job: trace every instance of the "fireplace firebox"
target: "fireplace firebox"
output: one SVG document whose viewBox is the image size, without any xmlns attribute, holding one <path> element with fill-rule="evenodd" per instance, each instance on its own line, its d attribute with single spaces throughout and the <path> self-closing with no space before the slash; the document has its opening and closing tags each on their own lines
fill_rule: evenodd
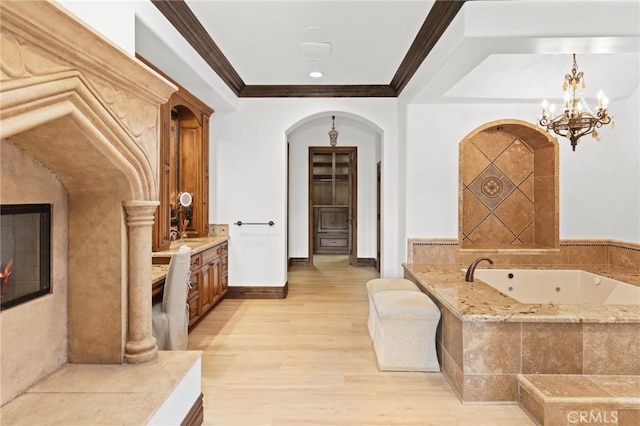
<svg viewBox="0 0 640 426">
<path fill-rule="evenodd" d="M 0 292 L 1 306 L 0 310 L 4 310 L 50 293 L 51 289 L 50 269 L 51 257 L 51 204 L 46 204 L 0 205 Z"/>
</svg>

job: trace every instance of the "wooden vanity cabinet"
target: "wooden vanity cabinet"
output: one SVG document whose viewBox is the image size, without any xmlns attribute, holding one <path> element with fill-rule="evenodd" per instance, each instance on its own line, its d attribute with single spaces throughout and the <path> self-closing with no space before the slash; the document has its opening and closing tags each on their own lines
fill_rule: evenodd
<svg viewBox="0 0 640 426">
<path fill-rule="evenodd" d="M 223 279 L 223 269 L 222 265 L 228 264 L 228 243 L 225 242 L 192 256 L 191 282 L 193 282 L 193 288 L 190 290 L 188 298 L 190 316 L 189 321 L 190 327 L 207 314 L 223 297 L 227 290 L 222 284 L 224 280 L 226 284 L 226 266 L 224 270 L 225 275 Z"/>
<path fill-rule="evenodd" d="M 228 243 L 224 242 L 191 256 L 190 269 L 191 272 L 187 300 L 189 308 L 189 327 L 191 328 L 213 308 L 224 296 L 227 290 Z M 154 263 L 167 264 L 171 258 L 157 257 L 153 257 Z"/>
<path fill-rule="evenodd" d="M 200 292 L 201 288 L 199 275 L 199 271 L 201 267 L 201 253 L 196 255 L 192 255 L 190 270 L 191 271 L 187 301 L 189 308 L 189 327 L 195 324 L 201 317 L 200 310 Z"/>
</svg>

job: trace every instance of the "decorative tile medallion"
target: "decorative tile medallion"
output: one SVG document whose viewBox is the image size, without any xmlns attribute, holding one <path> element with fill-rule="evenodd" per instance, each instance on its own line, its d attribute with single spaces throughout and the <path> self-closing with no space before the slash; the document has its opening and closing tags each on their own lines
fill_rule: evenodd
<svg viewBox="0 0 640 426">
<path fill-rule="evenodd" d="M 484 179 L 481 186 L 482 193 L 486 196 L 490 198 L 494 198 L 502 194 L 503 186 L 500 180 L 497 177 L 491 176 Z"/>
<path fill-rule="evenodd" d="M 504 201 L 515 188 L 515 186 L 494 164 L 489 164 L 473 181 L 468 187 L 471 192 L 489 209 L 493 210 Z"/>
</svg>

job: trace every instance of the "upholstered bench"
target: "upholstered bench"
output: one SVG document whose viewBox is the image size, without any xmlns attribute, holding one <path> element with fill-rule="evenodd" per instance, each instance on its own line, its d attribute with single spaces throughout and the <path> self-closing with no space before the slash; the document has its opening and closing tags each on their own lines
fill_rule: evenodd
<svg viewBox="0 0 640 426">
<path fill-rule="evenodd" d="M 416 284 L 407 279 L 401 278 L 378 278 L 367 281 L 366 285 L 369 302 L 369 315 L 367 324 L 370 336 L 373 342 L 375 331 L 375 327 L 377 314 L 373 302 L 373 296 L 381 291 L 390 291 L 403 290 L 420 292 L 420 291 Z"/>
<path fill-rule="evenodd" d="M 440 371 L 436 350 L 436 331 L 440 318 L 440 311 L 425 293 L 408 290 L 398 290 L 396 291 L 381 291 L 372 296 L 376 314 L 375 332 L 373 342 L 379 369 L 385 371 Z"/>
</svg>

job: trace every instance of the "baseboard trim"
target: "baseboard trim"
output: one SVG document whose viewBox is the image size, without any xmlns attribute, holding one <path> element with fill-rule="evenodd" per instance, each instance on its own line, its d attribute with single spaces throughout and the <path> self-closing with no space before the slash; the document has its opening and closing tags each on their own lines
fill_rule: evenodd
<svg viewBox="0 0 640 426">
<path fill-rule="evenodd" d="M 282 287 L 276 287 L 232 286 L 228 287 L 228 290 L 225 296 L 226 299 L 285 299 L 288 294 L 288 282 Z"/>
<path fill-rule="evenodd" d="M 293 266 L 301 267 L 310 266 L 309 257 L 302 257 L 300 258 L 289 258 L 288 267 L 295 267 Z M 357 266 L 368 267 L 377 267 L 377 262 L 375 258 L 357 258 Z"/>
<path fill-rule="evenodd" d="M 358 257 L 357 262 L 358 267 L 375 267 L 377 266 L 377 262 L 375 258 L 359 258 Z"/>
<path fill-rule="evenodd" d="M 185 417 L 180 426 L 199 426 L 203 424 L 204 417 L 203 406 L 203 395 L 202 392 L 194 403 L 190 410 Z"/>
<path fill-rule="evenodd" d="M 295 266 L 301 266 L 299 267 L 309 266 L 309 259 L 308 257 L 305 257 L 301 258 L 289 258 L 288 266 L 290 267 Z"/>
</svg>

